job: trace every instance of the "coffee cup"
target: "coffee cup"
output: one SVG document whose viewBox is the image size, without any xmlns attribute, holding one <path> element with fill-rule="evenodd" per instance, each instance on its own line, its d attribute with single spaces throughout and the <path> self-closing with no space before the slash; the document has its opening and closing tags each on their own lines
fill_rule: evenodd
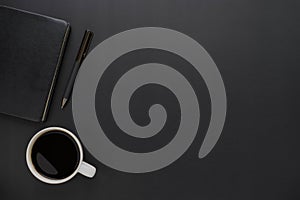
<svg viewBox="0 0 300 200">
<path fill-rule="evenodd" d="M 32 138 L 29 143 L 27 147 L 26 154 L 26 159 L 27 165 L 32 174 L 38 179 L 43 182 L 50 184 L 60 184 L 68 181 L 74 177 L 78 173 L 90 178 L 94 176 L 96 172 L 96 168 L 89 164 L 83 161 L 83 149 L 81 144 L 78 138 L 70 131 L 66 129 L 59 127 L 48 127 L 37 132 Z"/>
</svg>

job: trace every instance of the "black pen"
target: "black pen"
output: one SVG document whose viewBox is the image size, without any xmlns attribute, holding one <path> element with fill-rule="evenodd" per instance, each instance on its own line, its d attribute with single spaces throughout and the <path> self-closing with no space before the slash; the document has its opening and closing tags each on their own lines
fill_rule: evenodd
<svg viewBox="0 0 300 200">
<path fill-rule="evenodd" d="M 79 49 L 77 56 L 75 61 L 73 70 L 66 87 L 62 101 L 61 108 L 62 109 L 63 109 L 67 102 L 72 92 L 76 76 L 81 65 L 88 52 L 89 47 L 92 39 L 93 37 L 93 32 L 89 30 L 86 30 Z"/>
</svg>

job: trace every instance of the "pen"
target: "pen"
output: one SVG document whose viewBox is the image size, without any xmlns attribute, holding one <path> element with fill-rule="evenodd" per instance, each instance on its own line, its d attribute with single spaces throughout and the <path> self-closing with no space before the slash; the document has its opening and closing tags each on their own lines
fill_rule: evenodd
<svg viewBox="0 0 300 200">
<path fill-rule="evenodd" d="M 80 67 L 80 66 L 82 63 L 87 54 L 91 41 L 93 37 L 93 32 L 89 30 L 86 30 L 83 37 L 78 53 L 74 64 L 73 70 L 70 77 L 65 90 L 64 95 L 62 100 L 61 109 L 63 109 L 68 101 L 69 98 L 72 92 L 74 83 L 76 78 L 76 76 Z"/>
</svg>

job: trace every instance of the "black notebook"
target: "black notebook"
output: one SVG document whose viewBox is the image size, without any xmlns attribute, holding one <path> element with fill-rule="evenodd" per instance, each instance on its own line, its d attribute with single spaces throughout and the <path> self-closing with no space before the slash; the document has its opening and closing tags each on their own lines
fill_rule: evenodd
<svg viewBox="0 0 300 200">
<path fill-rule="evenodd" d="M 3 6 L 0 6 L 0 113 L 11 115 L 34 121 L 45 121 L 50 104 L 51 97 L 53 92 L 59 66 L 61 62 L 64 50 L 69 33 L 70 28 L 69 23 L 62 20 L 29 12 Z"/>
</svg>

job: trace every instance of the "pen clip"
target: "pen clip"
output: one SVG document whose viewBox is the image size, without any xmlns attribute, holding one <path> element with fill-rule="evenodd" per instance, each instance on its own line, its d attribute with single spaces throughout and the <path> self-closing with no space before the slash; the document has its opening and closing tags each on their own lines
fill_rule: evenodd
<svg viewBox="0 0 300 200">
<path fill-rule="evenodd" d="M 81 63 L 84 59 L 86 56 L 88 52 L 88 50 L 90 46 L 93 36 L 94 35 L 92 31 L 88 30 L 86 30 L 83 37 L 80 47 L 76 60 L 80 62 Z"/>
</svg>

